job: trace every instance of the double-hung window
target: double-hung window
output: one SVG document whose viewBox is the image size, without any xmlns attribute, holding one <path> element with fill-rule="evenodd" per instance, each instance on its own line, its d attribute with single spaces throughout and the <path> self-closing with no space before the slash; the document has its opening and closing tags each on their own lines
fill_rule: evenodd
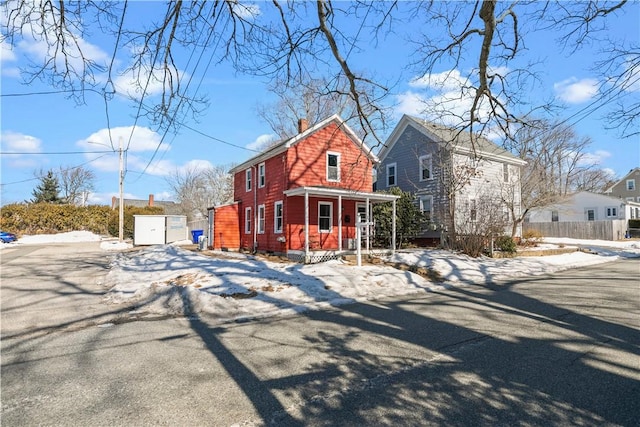
<svg viewBox="0 0 640 427">
<path fill-rule="evenodd" d="M 636 179 L 630 179 L 626 180 L 626 189 L 629 191 L 634 191 L 636 187 L 635 180 Z"/>
<path fill-rule="evenodd" d="M 420 175 L 419 180 L 424 181 L 428 180 L 432 178 L 432 155 L 424 155 L 419 158 L 419 165 Z"/>
<path fill-rule="evenodd" d="M 265 186 L 265 163 L 260 163 L 258 166 L 258 188 L 261 188 Z"/>
<path fill-rule="evenodd" d="M 259 205 L 258 208 L 258 217 L 257 232 L 260 234 L 264 234 L 265 230 L 265 205 Z"/>
<path fill-rule="evenodd" d="M 593 208 L 588 208 L 586 209 L 585 210 L 585 216 L 587 220 L 588 221 L 595 221 L 596 219 L 596 210 Z"/>
<path fill-rule="evenodd" d="M 386 171 L 387 187 L 391 187 L 396 185 L 396 174 L 397 164 L 395 163 L 391 163 L 386 166 Z"/>
<path fill-rule="evenodd" d="M 318 231 L 321 233 L 327 233 L 331 232 L 332 220 L 332 210 L 333 204 L 330 202 L 319 202 L 318 207 Z"/>
<path fill-rule="evenodd" d="M 251 207 L 247 207 L 246 209 L 245 207 L 245 234 L 250 234 L 251 232 L 252 226 L 251 228 L 252 220 L 252 212 Z"/>
<path fill-rule="evenodd" d="M 557 210 L 553 210 L 552 209 L 551 214 L 552 219 L 551 217 L 552 222 L 558 222 L 559 220 L 559 211 Z"/>
<path fill-rule="evenodd" d="M 340 181 L 340 154 L 332 152 L 327 152 L 326 157 L 326 162 L 327 166 L 326 171 L 326 176 L 328 181 L 333 181 L 335 182 Z"/>
<path fill-rule="evenodd" d="M 618 214 L 617 213 L 617 208 L 615 207 L 607 207 L 606 210 L 606 214 L 607 218 L 617 218 Z"/>
<path fill-rule="evenodd" d="M 433 196 L 420 196 L 419 200 L 420 206 L 420 210 L 426 220 L 430 221 L 432 216 L 432 214 Z"/>
<path fill-rule="evenodd" d="M 249 192 L 252 190 L 252 170 L 250 167 L 248 170 L 247 168 L 245 172 L 246 178 L 246 191 Z"/>
<path fill-rule="evenodd" d="M 281 201 L 277 201 L 274 205 L 274 233 L 282 233 L 283 229 L 283 202 Z"/>
</svg>

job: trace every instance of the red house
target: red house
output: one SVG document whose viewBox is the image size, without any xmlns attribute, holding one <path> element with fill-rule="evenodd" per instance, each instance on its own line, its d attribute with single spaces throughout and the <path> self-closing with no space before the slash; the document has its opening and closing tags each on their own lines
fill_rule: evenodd
<svg viewBox="0 0 640 427">
<path fill-rule="evenodd" d="M 309 128 L 305 119 L 299 120 L 299 134 L 283 141 L 232 169 L 234 177 L 234 204 L 212 208 L 211 246 L 215 249 L 247 250 L 285 254 L 291 259 L 308 262 L 320 261 L 355 249 L 357 218 L 364 222 L 371 219 L 371 203 L 393 202 L 395 208 L 396 196 L 372 192 L 372 170 L 378 159 L 339 116 L 335 115 Z M 367 235 L 365 251 L 370 249 L 368 234 Z"/>
</svg>

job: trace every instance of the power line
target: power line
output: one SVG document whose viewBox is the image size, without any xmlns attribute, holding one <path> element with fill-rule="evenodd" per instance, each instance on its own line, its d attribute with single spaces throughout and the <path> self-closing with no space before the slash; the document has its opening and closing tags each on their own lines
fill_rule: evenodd
<svg viewBox="0 0 640 427">
<path fill-rule="evenodd" d="M 104 151 L 76 151 L 54 152 L 4 152 L 0 151 L 0 155 L 57 155 L 80 154 L 94 154 L 111 153 L 115 152 L 112 150 Z"/>
</svg>

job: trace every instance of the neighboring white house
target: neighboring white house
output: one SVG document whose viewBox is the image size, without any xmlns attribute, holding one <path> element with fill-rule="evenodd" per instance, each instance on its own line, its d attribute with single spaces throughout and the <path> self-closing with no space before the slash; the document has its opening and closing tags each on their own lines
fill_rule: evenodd
<svg viewBox="0 0 640 427">
<path fill-rule="evenodd" d="M 473 234 L 472 227 L 483 222 L 499 219 L 505 226 L 505 233 L 511 234 L 514 215 L 520 215 L 521 203 L 520 169 L 527 163 L 485 138 L 477 137 L 471 140 L 469 133 L 428 122 L 405 114 L 399 122 L 379 153 L 380 163 L 377 170 L 376 190 L 383 191 L 396 187 L 415 195 L 415 202 L 432 225 L 424 230 L 420 238 L 431 239 L 440 237 L 440 229 L 455 215 L 456 230 L 460 233 Z M 518 227 L 516 235 L 521 234 Z"/>
<path fill-rule="evenodd" d="M 545 208 L 533 210 L 528 214 L 528 222 L 564 222 L 614 220 L 624 220 L 640 218 L 640 203 L 600 194 L 584 191 L 573 194 L 561 202 Z"/>
</svg>

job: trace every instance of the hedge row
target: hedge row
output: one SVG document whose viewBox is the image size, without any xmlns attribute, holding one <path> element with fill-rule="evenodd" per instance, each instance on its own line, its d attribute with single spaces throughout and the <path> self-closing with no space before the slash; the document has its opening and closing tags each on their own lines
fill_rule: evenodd
<svg viewBox="0 0 640 427">
<path fill-rule="evenodd" d="M 83 230 L 90 231 L 96 234 L 118 236 L 118 209 L 114 210 L 107 206 L 95 205 L 84 207 L 46 203 L 29 204 L 21 203 L 7 205 L 0 208 L 0 229 L 14 233 L 19 236 L 23 235 L 44 234 Z M 124 238 L 133 238 L 133 215 L 150 215 L 163 213 L 163 208 L 157 207 L 125 207 L 124 214 Z"/>
</svg>

